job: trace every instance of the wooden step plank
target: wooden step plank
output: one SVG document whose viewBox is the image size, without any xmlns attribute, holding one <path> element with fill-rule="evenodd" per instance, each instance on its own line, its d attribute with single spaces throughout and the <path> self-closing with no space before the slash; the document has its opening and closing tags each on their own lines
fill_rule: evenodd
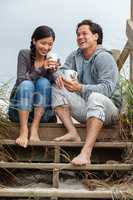
<svg viewBox="0 0 133 200">
<path fill-rule="evenodd" d="M 44 127 L 57 128 L 64 128 L 64 125 L 61 123 L 40 123 L 40 127 Z M 74 126 L 77 128 L 85 128 L 86 126 L 86 124 L 80 123 L 74 123 Z M 110 126 L 104 126 L 105 129 L 108 129 L 118 127 L 118 124 Z M 13 128 L 14 127 L 19 127 L 19 123 L 11 122 Z M 29 125 L 30 127 L 30 122 Z"/>
<path fill-rule="evenodd" d="M 84 142 L 63 142 L 47 141 L 40 141 L 38 142 L 28 142 L 28 145 L 31 146 L 48 146 L 52 147 L 56 146 L 69 147 L 82 147 L 84 144 Z M 125 141 L 126 142 L 122 141 L 124 142 L 96 142 L 94 147 L 97 148 L 125 148 L 125 147 L 133 145 L 133 142 L 129 142 Z M 1 141 L 0 139 L 0 145 L 16 145 L 16 144 L 15 140 L 2 139 Z"/>
<path fill-rule="evenodd" d="M 119 164 L 90 164 L 83 166 L 75 166 L 69 163 L 37 163 L 19 162 L 0 162 L 0 168 L 6 168 L 13 169 L 11 168 L 22 169 L 41 169 L 45 170 L 49 169 L 66 170 L 132 170 L 133 168 L 133 164 L 117 163 Z"/>
<path fill-rule="evenodd" d="M 0 188 L 0 197 L 51 197 L 70 198 L 82 198 L 105 199 L 112 199 L 112 195 L 114 191 L 115 193 L 115 197 L 117 197 L 117 199 L 121 199 L 122 195 L 126 195 L 131 193 L 131 189 L 130 188 L 123 190 L 125 189 L 118 189 L 116 188 L 111 190 L 111 189 L 98 190 L 90 191 L 86 189 L 75 190 L 73 189 L 66 189 L 46 188 L 20 188 Z M 133 199 L 132 197 L 131 199 Z"/>
<path fill-rule="evenodd" d="M 12 161 L 23 162 L 39 162 L 44 163 L 48 162 L 49 163 L 54 162 L 61 163 L 69 161 L 67 160 L 72 160 L 73 157 L 77 155 L 80 151 L 81 147 L 61 146 L 30 146 L 30 145 L 26 148 L 21 147 L 15 144 L 15 142 L 14 141 L 14 145 L 0 145 L 1 151 L 6 152 L 6 155 L 8 156 L 0 157 L 2 158 L 0 160 L 8 162 L 11 161 L 10 158 L 11 157 L 14 160 Z M 109 160 L 114 160 L 120 162 L 122 162 L 122 155 L 124 152 L 125 151 L 131 148 L 133 146 L 130 146 L 126 148 L 124 148 L 110 147 L 112 145 L 110 142 L 109 148 L 104 146 L 105 147 L 100 146 L 100 148 L 98 147 L 93 148 L 92 156 L 91 157 L 92 163 L 105 163 Z M 55 150 L 55 147 L 59 147 L 60 151 L 60 155 L 59 155 L 59 151 Z M 58 162 L 60 156 L 60 159 L 62 160 L 59 161 Z M 98 141 L 98 146 L 99 146 L 99 142 Z M 9 155 L 11 156 L 9 158 L 8 154 Z"/>
<path fill-rule="evenodd" d="M 48 123 L 50 124 L 44 124 L 40 125 L 39 130 L 40 139 L 43 140 L 50 141 L 57 137 L 63 136 L 66 132 L 66 130 L 62 124 L 54 124 Z M 114 126 L 110 127 L 105 127 L 101 130 L 101 134 L 99 134 L 98 139 L 98 140 L 102 141 L 106 139 L 106 141 L 110 140 L 114 140 L 118 141 L 120 138 L 120 127 L 118 126 Z M 18 124 L 13 124 L 13 126 L 8 129 L 10 130 L 7 130 L 7 134 L 3 136 L 3 139 L 16 139 L 18 137 L 19 133 L 19 128 Z M 75 126 L 83 142 L 85 140 L 86 134 L 86 128 L 84 124 L 75 124 Z M 30 129 L 30 124 L 29 127 Z"/>
</svg>

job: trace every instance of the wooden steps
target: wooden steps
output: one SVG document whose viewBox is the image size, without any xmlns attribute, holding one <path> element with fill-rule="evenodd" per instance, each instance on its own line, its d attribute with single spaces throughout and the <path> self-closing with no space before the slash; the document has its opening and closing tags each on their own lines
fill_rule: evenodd
<svg viewBox="0 0 133 200">
<path fill-rule="evenodd" d="M 41 141 L 37 142 L 29 142 L 26 149 L 16 145 L 15 140 L 18 135 L 19 127 L 15 125 L 10 129 L 8 134 L 0 140 L 0 151 L 3 151 L 5 154 L 8 153 L 7 160 L 1 159 L 0 164 L 0 170 L 1 170 L 8 174 L 17 172 L 22 173 L 26 171 L 30 174 L 32 172 L 36 173 L 41 172 L 49 172 L 51 176 L 51 185 L 47 188 L 43 188 L 39 186 L 34 187 L 30 186 L 12 187 L 6 186 L 0 187 L 0 200 L 4 197 L 4 200 L 17 197 L 20 198 L 28 198 L 35 197 L 42 198 L 65 199 L 111 199 L 114 194 L 121 200 L 121 195 L 127 195 L 132 194 L 129 199 L 133 199 L 133 194 L 131 190 L 133 184 L 126 185 L 127 188 L 121 187 L 118 188 L 114 186 L 108 187 L 97 188 L 93 190 L 87 189 L 82 185 L 77 189 L 72 185 L 70 186 L 69 184 L 64 188 L 61 177 L 60 178 L 61 174 L 71 172 L 79 173 L 81 170 L 81 173 L 90 173 L 95 174 L 108 173 L 110 174 L 115 172 L 125 174 L 133 171 L 133 163 L 126 163 L 122 160 L 121 155 L 126 149 L 130 149 L 133 145 L 133 141 L 125 140 L 125 141 L 120 139 L 120 131 L 119 127 L 110 128 L 106 128 L 102 129 L 100 136 L 95 144 L 94 149 L 92 153 L 92 163 L 85 166 L 74 166 L 67 161 L 63 156 L 68 154 L 72 154 L 70 160 L 77 155 L 84 144 L 85 134 L 85 125 L 80 124 L 76 124 L 76 127 L 82 139 L 82 142 L 55 142 L 53 139 L 58 136 L 64 135 L 66 131 L 62 124 L 49 124 L 41 125 L 39 132 Z M 47 153 L 48 159 L 44 159 L 46 153 Z M 8 156 L 13 158 L 8 160 Z M 96 159 L 98 162 L 94 163 Z"/>
<path fill-rule="evenodd" d="M 40 124 L 39 132 L 40 138 L 41 140 L 48 141 L 54 141 L 52 140 L 56 137 L 59 137 L 65 134 L 66 132 L 66 130 L 62 124 L 48 123 L 46 124 Z M 121 131 L 119 126 L 117 125 L 115 126 L 109 127 L 105 127 L 101 130 L 101 134 L 99 134 L 97 141 L 119 141 L 121 138 Z M 14 123 L 12 123 L 10 127 L 6 133 L 5 132 L 4 138 L 0 138 L 3 139 L 15 139 L 18 137 L 19 133 L 19 128 L 18 124 Z M 82 141 L 86 140 L 85 139 L 86 131 L 86 126 L 83 124 L 75 124 L 75 126 L 80 136 Z M 112 130 L 113 128 L 113 132 Z"/>
</svg>

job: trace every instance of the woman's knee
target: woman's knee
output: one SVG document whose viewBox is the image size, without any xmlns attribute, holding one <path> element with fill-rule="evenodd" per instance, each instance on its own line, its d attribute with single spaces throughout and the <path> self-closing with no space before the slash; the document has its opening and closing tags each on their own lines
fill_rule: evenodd
<svg viewBox="0 0 133 200">
<path fill-rule="evenodd" d="M 24 80 L 24 81 L 20 83 L 17 89 L 17 91 L 32 91 L 33 93 L 34 89 L 34 83 L 32 81 L 28 80 Z"/>
<path fill-rule="evenodd" d="M 33 82 L 29 80 L 24 80 L 26 81 L 21 82 L 16 91 L 15 98 L 14 96 L 15 102 L 15 104 L 14 104 L 17 109 L 22 110 L 31 110 L 32 106 L 33 98 L 34 90 L 34 86 Z"/>
<path fill-rule="evenodd" d="M 36 90 L 51 90 L 51 85 L 50 81 L 46 78 L 40 78 L 36 81 L 35 86 L 36 86 Z"/>
<path fill-rule="evenodd" d="M 34 101 L 34 105 L 36 106 L 40 106 L 47 107 L 51 105 L 51 85 L 50 81 L 46 78 L 40 78 L 36 81 L 35 86 Z"/>
</svg>

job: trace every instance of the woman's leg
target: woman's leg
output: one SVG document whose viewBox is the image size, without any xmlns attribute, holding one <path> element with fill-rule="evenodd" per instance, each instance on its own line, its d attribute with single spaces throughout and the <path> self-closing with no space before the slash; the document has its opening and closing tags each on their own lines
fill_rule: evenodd
<svg viewBox="0 0 133 200">
<path fill-rule="evenodd" d="M 27 124 L 28 124 L 29 111 L 24 111 L 20 110 L 18 111 L 19 115 L 19 120 L 20 124 L 19 137 L 16 139 L 16 143 L 21 146 L 25 148 L 27 147 L 28 141 L 28 128 Z"/>
<path fill-rule="evenodd" d="M 34 118 L 31 126 L 31 130 L 30 141 L 37 141 L 41 140 L 39 138 L 38 132 L 40 120 L 43 114 L 44 114 L 45 108 L 51 105 L 51 84 L 47 78 L 41 78 L 37 80 L 35 84 L 35 87 L 34 102 L 35 107 L 34 112 Z"/>
<path fill-rule="evenodd" d="M 25 148 L 27 147 L 28 141 L 28 123 L 29 111 L 31 111 L 33 102 L 33 98 L 34 86 L 33 82 L 28 80 L 25 80 L 19 85 L 17 90 L 16 93 L 16 108 L 18 111 L 19 116 L 20 128 L 19 136 L 16 140 L 16 143 L 21 146 Z"/>
</svg>

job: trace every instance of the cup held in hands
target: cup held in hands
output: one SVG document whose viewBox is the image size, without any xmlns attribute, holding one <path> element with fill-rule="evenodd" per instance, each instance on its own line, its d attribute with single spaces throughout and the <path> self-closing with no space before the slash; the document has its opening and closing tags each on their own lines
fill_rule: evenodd
<svg viewBox="0 0 133 200">
<path fill-rule="evenodd" d="M 59 59 L 58 58 L 56 53 L 50 52 L 47 54 L 47 59 L 53 61 L 58 62 Z M 55 66 L 48 66 L 54 69 L 57 67 Z"/>
<path fill-rule="evenodd" d="M 66 69 L 68 70 L 64 70 L 63 74 L 64 78 L 65 79 L 69 81 L 73 80 L 77 80 L 78 78 L 78 73 L 74 70 L 69 69 L 71 70 L 68 69 Z"/>
<path fill-rule="evenodd" d="M 57 62 L 58 60 L 57 54 L 52 52 L 49 52 L 47 55 L 47 59 L 52 60 Z"/>
</svg>

